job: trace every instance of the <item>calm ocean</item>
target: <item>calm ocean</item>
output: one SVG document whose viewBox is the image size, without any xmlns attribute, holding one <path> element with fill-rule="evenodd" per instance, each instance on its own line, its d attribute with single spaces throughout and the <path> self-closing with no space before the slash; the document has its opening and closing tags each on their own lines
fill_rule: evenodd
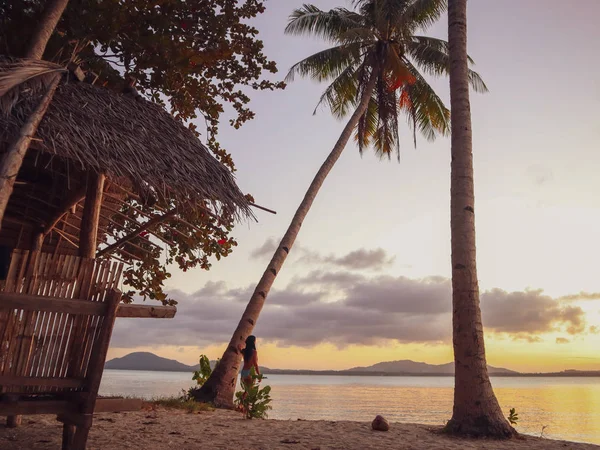
<svg viewBox="0 0 600 450">
<path fill-rule="evenodd" d="M 290 419 L 371 421 L 376 414 L 382 414 L 392 422 L 408 422 L 441 425 L 451 417 L 453 379 L 449 377 L 377 377 L 278 375 L 270 375 L 262 383 L 272 385 L 273 408 L 268 417 L 274 419 Z M 600 378 L 507 378 L 499 377 L 492 380 L 499 402 L 507 415 L 510 408 L 515 408 L 520 417 L 517 427 L 519 432 L 538 436 L 543 432 L 544 437 L 600 444 Z M 105 370 L 100 391 L 100 395 L 127 395 L 147 398 L 176 395 L 193 384 L 189 373 Z"/>
</svg>

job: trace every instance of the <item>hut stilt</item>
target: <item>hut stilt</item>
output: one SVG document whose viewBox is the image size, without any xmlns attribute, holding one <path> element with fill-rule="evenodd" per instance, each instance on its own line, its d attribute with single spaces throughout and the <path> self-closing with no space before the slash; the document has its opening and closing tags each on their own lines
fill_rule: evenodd
<svg viewBox="0 0 600 450">
<path fill-rule="evenodd" d="M 89 176 L 86 195 L 84 204 L 79 243 L 79 256 L 87 258 L 94 258 L 96 253 L 97 245 L 97 238 L 100 214 L 102 203 L 102 199 L 104 188 L 105 178 L 105 174 L 94 174 Z"/>
<path fill-rule="evenodd" d="M 43 245 L 45 236 L 41 228 L 40 230 L 33 235 L 31 245 L 31 250 L 29 260 L 29 266 L 33 268 L 36 264 L 39 256 L 42 250 Z"/>
</svg>

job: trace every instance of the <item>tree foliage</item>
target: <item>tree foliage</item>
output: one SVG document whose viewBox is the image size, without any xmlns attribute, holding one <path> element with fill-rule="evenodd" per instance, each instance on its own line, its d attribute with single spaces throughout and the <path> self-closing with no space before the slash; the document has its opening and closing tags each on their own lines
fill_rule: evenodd
<svg viewBox="0 0 600 450">
<path fill-rule="evenodd" d="M 66 61 L 75 53 L 82 68 L 98 76 L 96 83 L 118 91 L 123 90 L 125 74 L 137 79 L 137 90 L 149 100 L 162 104 L 179 120 L 185 123 L 200 137 L 193 119 L 203 118 L 206 128 L 203 138 L 217 159 L 234 172 L 236 168 L 230 155 L 217 141 L 218 126 L 224 114 L 230 116 L 230 125 L 237 128 L 255 116 L 249 107 L 251 90 L 270 90 L 284 88 L 284 83 L 270 80 L 269 76 L 277 71 L 275 63 L 266 57 L 256 29 L 248 21 L 265 11 L 264 0 L 71 0 L 46 49 L 44 60 Z M 208 270 L 213 256 L 218 260 L 228 255 L 237 244 L 229 234 L 234 224 L 233 213 L 225 211 L 217 216 L 211 214 L 208 204 L 179 208 L 179 215 L 192 227 L 175 220 L 163 222 L 154 229 L 166 238 L 164 242 L 146 234 L 124 245 L 115 255 L 131 264 L 124 273 L 124 283 L 132 288 L 124 296 L 130 300 L 136 292 L 144 297 L 159 300 L 166 304 L 177 303 L 168 298 L 161 287 L 170 276 L 168 265 L 175 264 L 184 271 L 197 267 Z M 46 0 L 7 0 L 0 3 L 0 53 L 18 57 L 24 55 L 33 30 L 46 4 Z M 110 237 L 117 240 L 136 228 L 136 224 L 179 205 L 141 201 L 135 197 L 127 198 L 119 215 L 113 217 L 109 230 Z"/>
<path fill-rule="evenodd" d="M 355 135 L 360 151 L 372 145 L 377 155 L 390 157 L 392 153 L 400 154 L 398 116 L 405 114 L 412 129 L 415 142 L 417 130 L 429 140 L 449 132 L 450 113 L 424 76 L 448 74 L 449 67 L 448 45 L 445 41 L 416 34 L 435 22 L 445 10 L 445 0 L 353 0 L 354 10 L 338 7 L 327 12 L 307 3 L 294 11 L 286 28 L 287 34 L 314 36 L 324 39 L 333 46 L 308 57 L 293 66 L 288 75 L 288 81 L 297 76 L 308 77 L 320 82 L 330 82 L 316 106 L 326 105 L 335 117 L 342 118 L 356 109 L 372 72 L 377 73 L 377 83 L 367 110 L 360 119 Z M 485 92 L 486 86 L 476 72 L 469 71 L 470 81 L 475 90 Z"/>
<path fill-rule="evenodd" d="M 264 43 L 257 38 L 258 30 L 247 22 L 265 11 L 264 0 L 71 0 L 45 53 L 45 59 L 52 59 L 63 53 L 69 53 L 73 43 L 83 44 L 80 54 L 84 66 L 98 72 L 102 83 L 118 88 L 122 87 L 124 73 L 135 76 L 139 91 L 156 102 L 167 103 L 174 116 L 186 122 L 201 115 L 206 121 L 208 142 L 215 155 L 233 170 L 234 166 L 229 154 L 219 146 L 216 139 L 219 121 L 228 104 L 236 113 L 229 123 L 236 128 L 255 116 L 249 108 L 248 88 L 258 90 L 284 88 L 284 83 L 268 80 L 263 73 L 276 73 L 276 64 L 263 53 Z M 0 4 L 0 21 L 2 32 L 0 39 L 0 53 L 20 56 L 24 54 L 32 30 L 46 4 L 46 0 L 6 0 Z"/>
<path fill-rule="evenodd" d="M 179 209 L 178 216 L 184 220 L 167 220 L 153 227 L 152 231 L 161 236 L 164 240 L 157 239 L 154 233 L 142 232 L 137 239 L 126 243 L 114 252 L 117 257 L 129 263 L 123 273 L 124 284 L 132 288 L 124 292 L 124 301 L 131 301 L 136 294 L 149 299 L 161 301 L 164 305 L 175 305 L 176 301 L 169 298 L 163 288 L 166 281 L 171 277 L 168 266 L 175 265 L 184 272 L 197 267 L 206 270 L 210 270 L 212 257 L 218 260 L 229 255 L 238 244 L 230 234 L 234 225 L 234 216 L 223 210 L 220 215 L 213 214 L 207 201 L 204 207 L 185 207 Z M 177 205 L 173 203 L 166 205 L 159 202 L 153 205 L 145 204 L 134 198 L 128 198 L 124 203 L 119 214 L 114 216 L 108 228 L 110 237 L 118 240 L 130 232 L 130 224 L 142 222 L 149 216 L 160 216 Z"/>
</svg>

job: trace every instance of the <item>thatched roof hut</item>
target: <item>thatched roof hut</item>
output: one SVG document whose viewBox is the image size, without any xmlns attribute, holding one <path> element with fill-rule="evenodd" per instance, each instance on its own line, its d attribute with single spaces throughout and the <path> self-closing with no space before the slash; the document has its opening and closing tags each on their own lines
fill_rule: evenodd
<svg viewBox="0 0 600 450">
<path fill-rule="evenodd" d="M 145 198 L 153 198 L 182 205 L 209 204 L 214 212 L 227 211 L 239 218 L 252 216 L 247 200 L 237 186 L 231 172 L 215 159 L 194 134 L 158 105 L 131 95 L 117 93 L 105 88 L 75 81 L 71 78 L 60 85 L 40 126 L 19 174 L 5 215 L 0 234 L 0 244 L 14 248 L 28 248 L 32 237 L 40 227 L 56 226 L 58 218 L 63 221 L 62 228 L 46 238 L 42 251 L 76 252 L 77 229 L 81 227 L 81 205 L 91 172 L 106 174 L 107 185 L 102 205 L 99 235 L 118 211 L 122 201 L 129 194 Z M 37 89 L 21 89 L 18 99 L 8 114 L 0 114 L 0 154 L 4 153 L 39 100 L 42 91 Z"/>
</svg>

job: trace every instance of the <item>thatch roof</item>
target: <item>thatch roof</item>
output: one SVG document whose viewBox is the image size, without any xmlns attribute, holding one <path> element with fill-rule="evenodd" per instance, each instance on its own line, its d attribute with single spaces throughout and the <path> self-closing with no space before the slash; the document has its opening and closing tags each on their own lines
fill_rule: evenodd
<svg viewBox="0 0 600 450">
<path fill-rule="evenodd" d="M 158 105 L 130 95 L 116 93 L 110 90 L 85 83 L 65 82 L 59 86 L 49 109 L 40 125 L 33 147 L 45 153 L 66 159 L 79 171 L 94 171 L 106 173 L 109 180 L 128 179 L 138 192 L 146 190 L 159 197 L 192 203 L 208 201 L 217 209 L 225 208 L 239 217 L 252 216 L 248 202 L 237 186 L 231 172 L 215 159 L 194 134 Z M 23 92 L 9 115 L 0 115 L 0 152 L 5 151 L 7 143 L 12 141 L 36 104 L 40 95 L 39 90 L 36 94 Z"/>
</svg>

